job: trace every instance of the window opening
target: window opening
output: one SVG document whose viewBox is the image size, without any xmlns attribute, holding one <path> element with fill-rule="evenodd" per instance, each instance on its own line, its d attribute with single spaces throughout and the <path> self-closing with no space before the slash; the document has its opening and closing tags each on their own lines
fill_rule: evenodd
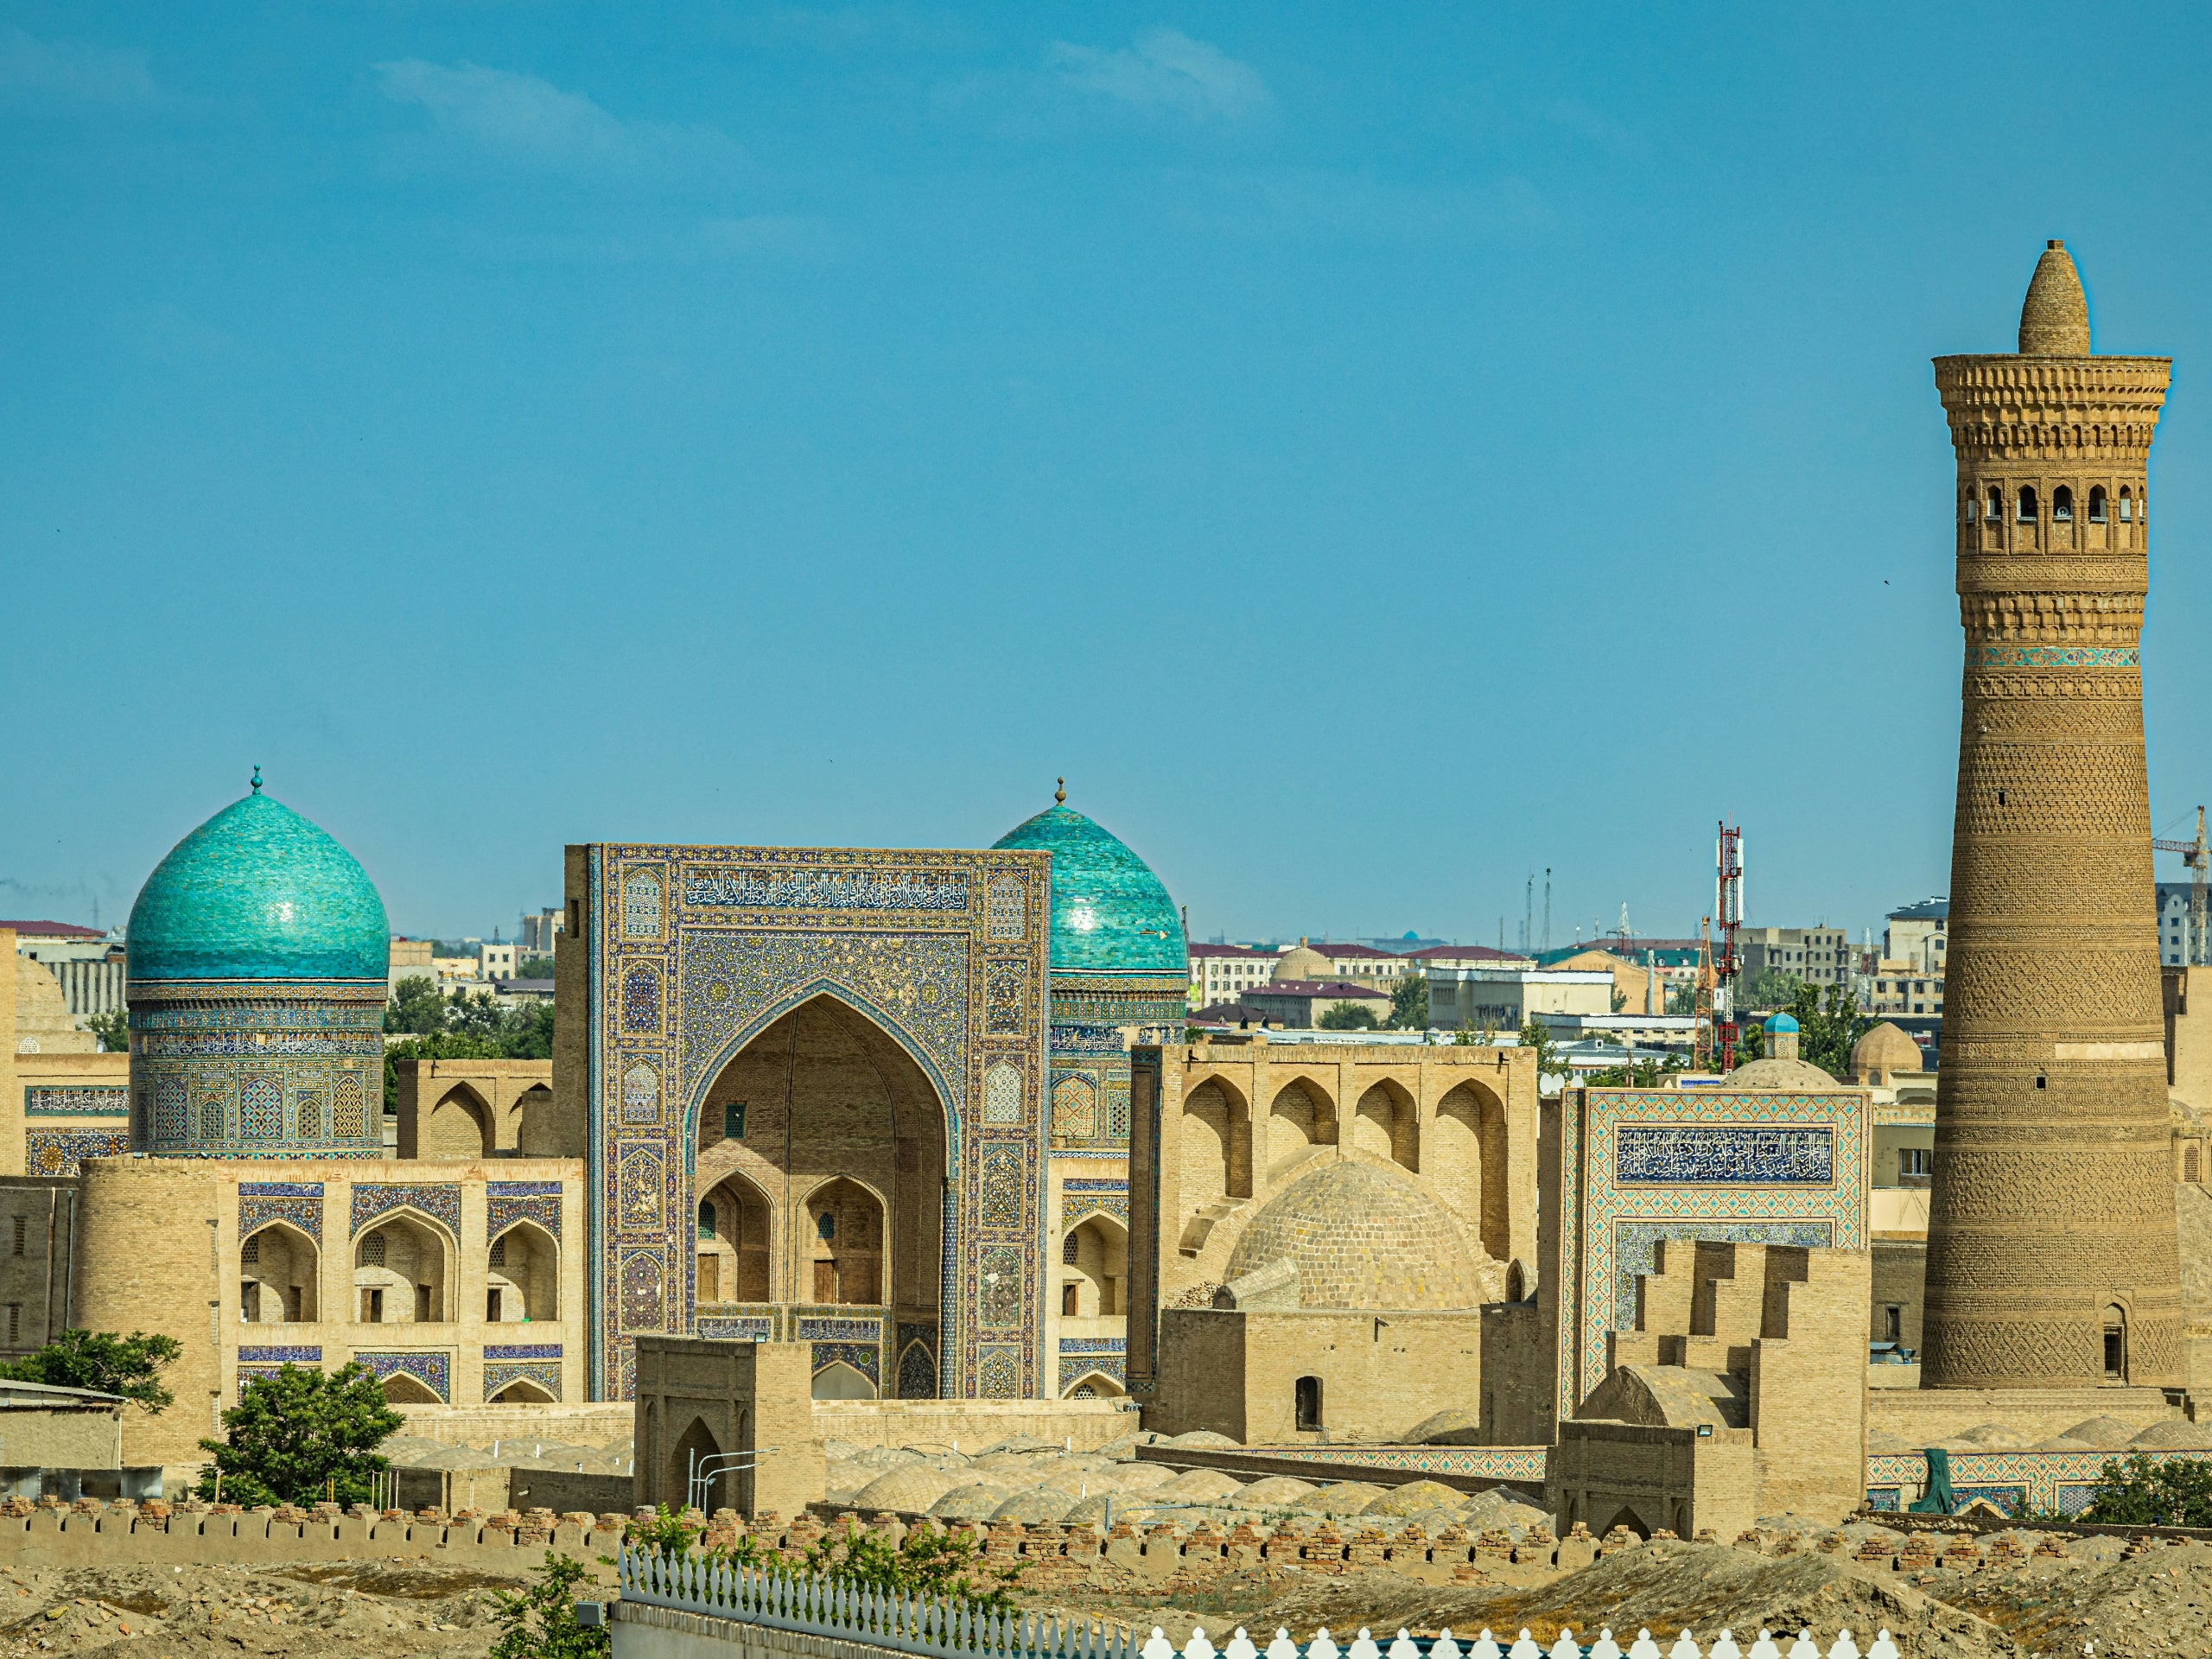
<svg viewBox="0 0 2212 1659">
<path fill-rule="evenodd" d="M 836 1219 L 834 1212 L 825 1210 L 817 1218 L 817 1231 L 818 1238 L 826 1241 L 834 1239 L 836 1233 Z"/>
<path fill-rule="evenodd" d="M 257 1281 L 247 1281 L 241 1286 L 241 1319 L 247 1323 L 257 1323 L 259 1319 L 259 1294 L 261 1287 Z"/>
<path fill-rule="evenodd" d="M 2071 522 L 2073 516 L 2073 498 L 2069 486 L 2059 486 L 2054 489 L 2051 504 L 2054 522 Z"/>
<path fill-rule="evenodd" d="M 261 1237 L 257 1234 L 248 1238 L 241 1247 L 241 1262 L 247 1264 L 257 1264 L 260 1262 Z M 20 1222 L 18 1236 L 20 1239 Z"/>
<path fill-rule="evenodd" d="M 1314 1375 L 1297 1378 L 1294 1386 L 1294 1427 L 1300 1431 L 1318 1430 L 1323 1427 L 1323 1395 L 1322 1380 Z"/>
<path fill-rule="evenodd" d="M 2003 504 L 2001 492 L 1993 485 L 1988 491 L 1987 500 L 1987 517 L 1993 523 L 2000 519 L 2003 515 Z"/>
<path fill-rule="evenodd" d="M 363 1266 L 381 1268 L 386 1265 L 386 1239 L 379 1230 L 368 1234 L 362 1242 L 360 1257 Z"/>
<path fill-rule="evenodd" d="M 1064 1236 L 1061 1260 L 1065 1265 L 1075 1266 L 1078 1262 L 1079 1242 L 1075 1233 L 1071 1232 Z"/>
<path fill-rule="evenodd" d="M 2120 492 L 2119 512 L 2120 518 L 2124 522 L 2132 520 L 2133 514 L 2133 503 L 2130 490 L 2124 486 Z"/>
<path fill-rule="evenodd" d="M 430 1302 L 431 1287 L 426 1284 L 418 1284 L 415 1287 L 416 1294 L 416 1319 L 417 1322 L 427 1323 L 431 1321 L 432 1316 Z"/>
<path fill-rule="evenodd" d="M 2107 1380 L 2125 1381 L 2126 1370 L 2126 1316 L 2122 1309 L 2114 1304 L 2106 1309 L 2103 1338 L 2104 1374 Z"/>
<path fill-rule="evenodd" d="M 743 1139 L 746 1132 L 747 1102 L 727 1102 L 724 1109 L 724 1136 L 729 1139 Z"/>
<path fill-rule="evenodd" d="M 1904 1311 L 1901 1306 L 1891 1305 L 1884 1307 L 1884 1340 L 1894 1343 L 1902 1342 L 1902 1319 Z"/>
<path fill-rule="evenodd" d="M 713 1239 L 716 1236 L 715 1228 L 716 1221 L 715 1210 L 711 1201 L 703 1200 L 698 1205 L 697 1217 L 697 1236 L 702 1239 Z"/>
<path fill-rule="evenodd" d="M 384 1293 L 381 1287 L 364 1287 L 360 1294 L 360 1323 L 380 1324 L 384 1319 Z"/>
<path fill-rule="evenodd" d="M 2094 524 L 2105 524 L 2107 520 L 2107 493 L 2102 486 L 2095 486 L 2091 488 L 2088 499 L 2088 520 Z"/>
<path fill-rule="evenodd" d="M 486 1287 L 486 1320 L 490 1323 L 499 1323 L 502 1319 L 502 1288 L 498 1287 Z"/>
<path fill-rule="evenodd" d="M 506 1251 L 507 1239 L 505 1234 L 493 1242 L 489 1250 L 488 1265 L 493 1268 L 504 1269 L 506 1265 Z"/>
<path fill-rule="evenodd" d="M 2024 486 L 2019 490 L 2018 499 L 2018 520 L 2022 523 L 2031 523 L 2036 521 L 2037 517 L 2037 503 L 2036 493 L 2032 487 Z"/>
<path fill-rule="evenodd" d="M 1077 1315 L 1078 1309 L 1078 1287 L 1071 1281 L 1064 1284 L 1062 1289 L 1061 1313 L 1064 1317 L 1071 1317 Z"/>
</svg>

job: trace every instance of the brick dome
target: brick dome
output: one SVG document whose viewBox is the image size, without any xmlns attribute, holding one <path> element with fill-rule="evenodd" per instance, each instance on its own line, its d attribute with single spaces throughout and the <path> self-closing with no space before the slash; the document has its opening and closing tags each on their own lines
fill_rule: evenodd
<svg viewBox="0 0 2212 1659">
<path fill-rule="evenodd" d="M 1485 1284 L 1483 1266 L 1497 1268 L 1468 1244 L 1462 1224 L 1414 1184 L 1381 1167 L 1340 1158 L 1300 1178 L 1261 1209 L 1234 1248 L 1224 1276 L 1233 1281 L 1288 1256 L 1298 1266 L 1300 1306 L 1421 1310 L 1471 1308 L 1500 1297 Z"/>
<path fill-rule="evenodd" d="M 1911 1037 L 1896 1024 L 1885 1020 L 1872 1027 L 1859 1039 L 1852 1050 L 1850 1069 L 1854 1077 L 1863 1082 L 1885 1083 L 1892 1071 L 1917 1072 L 1925 1069 L 1921 1051 Z"/>
</svg>

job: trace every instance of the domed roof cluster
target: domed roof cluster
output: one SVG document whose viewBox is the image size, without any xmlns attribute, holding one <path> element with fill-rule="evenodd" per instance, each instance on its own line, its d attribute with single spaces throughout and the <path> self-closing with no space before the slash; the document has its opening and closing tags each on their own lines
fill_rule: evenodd
<svg viewBox="0 0 2212 1659">
<path fill-rule="evenodd" d="M 1338 1158 L 1299 1179 L 1259 1210 L 1231 1252 L 1224 1277 L 1236 1280 L 1287 1257 L 1298 1267 L 1300 1306 L 1419 1310 L 1468 1308 L 1500 1299 L 1503 1288 L 1484 1283 L 1484 1265 L 1497 1276 L 1497 1264 L 1478 1261 L 1459 1223 L 1416 1185 L 1377 1166 Z"/>
<path fill-rule="evenodd" d="M 261 793 L 257 772 L 253 791 L 210 818 L 170 851 L 140 889 L 128 929 L 128 972 L 132 980 L 383 980 L 389 970 L 389 925 L 379 895 L 360 864 L 336 841 L 305 817 Z"/>
<path fill-rule="evenodd" d="M 1050 966 L 1054 972 L 1112 974 L 1151 973 L 1187 975 L 1188 961 L 1181 921 L 1173 900 L 1155 874 L 1125 843 L 1084 815 L 1065 806 L 1064 798 L 1000 838 L 995 849 L 1046 849 L 1052 855 Z"/>
</svg>

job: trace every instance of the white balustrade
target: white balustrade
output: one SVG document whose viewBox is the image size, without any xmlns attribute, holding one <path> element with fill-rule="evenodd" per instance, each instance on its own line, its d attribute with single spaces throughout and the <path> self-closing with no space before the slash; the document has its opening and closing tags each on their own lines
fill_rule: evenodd
<svg viewBox="0 0 2212 1659">
<path fill-rule="evenodd" d="M 1764 1628 L 1747 1649 L 1725 1628 L 1707 1645 L 1684 1628 L 1664 1649 L 1647 1627 L 1624 1651 L 1609 1627 L 1587 1641 L 1564 1629 L 1547 1649 L 1524 1627 L 1510 1644 L 1501 1644 L 1488 1628 L 1463 1647 L 1447 1628 L 1425 1644 L 1402 1627 L 1386 1649 L 1363 1626 L 1348 1648 L 1340 1648 L 1325 1627 L 1302 1645 L 1282 1628 L 1262 1650 L 1242 1627 L 1218 1649 L 1201 1627 L 1179 1648 L 1157 1626 L 1146 1639 L 1090 1621 L 1078 1624 L 1033 1613 L 995 1614 L 952 1599 L 918 1596 L 738 1565 L 697 1554 L 673 1556 L 626 1547 L 620 1565 L 624 1599 L 748 1624 L 851 1641 L 931 1659 L 1902 1659 L 1886 1629 L 1862 1650 L 1847 1629 L 1823 1648 L 1809 1630 L 1801 1630 L 1786 1650 Z"/>
</svg>

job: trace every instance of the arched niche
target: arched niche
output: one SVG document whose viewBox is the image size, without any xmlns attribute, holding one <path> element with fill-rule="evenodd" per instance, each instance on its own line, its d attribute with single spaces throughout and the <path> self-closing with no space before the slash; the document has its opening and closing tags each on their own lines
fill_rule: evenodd
<svg viewBox="0 0 2212 1659">
<path fill-rule="evenodd" d="M 1503 1102 L 1484 1084 L 1469 1080 L 1455 1086 L 1438 1103 L 1424 1157 L 1432 1186 L 1439 1196 L 1476 1226 L 1484 1252 L 1501 1262 L 1512 1259 L 1508 1198 L 1508 1144 Z"/>
<path fill-rule="evenodd" d="M 942 1245 L 949 1128 L 943 1098 L 927 1071 L 892 1029 L 842 993 L 821 988 L 752 1034 L 715 1072 L 686 1125 L 696 1148 L 692 1213 L 706 1200 L 715 1216 L 713 1254 L 727 1241 L 732 1255 L 716 1262 L 721 1299 L 812 1304 L 826 1288 L 845 1301 L 895 1306 L 900 1320 L 937 1324 L 946 1272 Z M 830 1241 L 821 1238 L 818 1196 L 840 1179 L 845 1182 Z M 738 1200 L 739 1237 L 724 1240 L 722 1192 L 734 1176 L 743 1184 L 727 1190 Z M 861 1247 L 868 1223 L 855 1194 L 865 1194 L 874 1207 L 873 1251 Z M 742 1213 L 756 1195 L 763 1211 L 758 1223 L 747 1223 Z M 825 1264 L 828 1281 L 817 1284 L 817 1267 Z"/>
<path fill-rule="evenodd" d="M 699 1200 L 696 1215 L 696 1292 L 698 1303 L 766 1303 L 772 1300 L 772 1206 L 766 1195 L 745 1174 L 731 1173 Z"/>
<path fill-rule="evenodd" d="M 510 1139 L 519 1155 L 526 1157 L 575 1156 L 578 1150 L 563 1143 L 555 1116 L 554 1098 L 551 1090 L 541 1084 L 524 1091 L 509 1110 L 512 1130 Z"/>
<path fill-rule="evenodd" d="M 815 1372 L 812 1382 L 811 1397 L 817 1400 L 875 1400 L 878 1396 L 876 1389 L 858 1369 L 843 1361 L 833 1361 Z"/>
<path fill-rule="evenodd" d="M 873 1306 L 880 1303 L 883 1274 L 884 1207 L 878 1195 L 861 1182 L 842 1175 L 820 1184 L 808 1193 L 804 1204 L 806 1234 L 801 1243 L 805 1267 L 800 1287 L 813 1304 L 826 1306 Z"/>
<path fill-rule="evenodd" d="M 448 1267 L 452 1243 L 435 1223 L 414 1211 L 402 1210 L 388 1213 L 365 1226 L 353 1243 L 353 1281 L 356 1320 L 360 1324 L 434 1323 L 451 1320 Z"/>
<path fill-rule="evenodd" d="M 1070 1399 L 1121 1398 L 1126 1392 L 1118 1380 L 1103 1370 L 1094 1370 L 1084 1373 L 1071 1382 L 1064 1391 L 1063 1397 Z"/>
<path fill-rule="evenodd" d="M 495 1146 L 493 1114 L 489 1106 L 470 1084 L 458 1082 L 442 1095 L 417 1129 L 416 1156 L 424 1160 L 473 1160 L 490 1155 Z"/>
<path fill-rule="evenodd" d="M 488 1403 L 510 1404 L 551 1404 L 557 1403 L 551 1393 L 539 1385 L 526 1379 L 518 1379 L 509 1383 L 491 1397 Z"/>
<path fill-rule="evenodd" d="M 669 1507 L 677 1510 L 696 1501 L 690 1494 L 693 1472 L 702 1465 L 708 1465 L 709 1478 L 702 1507 L 710 1515 L 715 1508 L 732 1506 L 731 1497 L 736 1484 L 734 1471 L 715 1470 L 708 1461 L 721 1455 L 717 1441 L 702 1418 L 695 1416 L 673 1444 L 666 1462 L 664 1490 L 675 1494 L 686 1494 L 680 1503 L 672 1500 Z"/>
<path fill-rule="evenodd" d="M 312 1322 L 320 1318 L 317 1293 L 321 1251 L 303 1232 L 283 1223 L 270 1223 L 250 1235 L 239 1243 L 241 1322 L 251 1324 Z"/>
<path fill-rule="evenodd" d="M 435 1405 L 442 1403 L 434 1390 L 417 1378 L 405 1373 L 395 1372 L 382 1379 L 382 1390 L 387 1403 L 393 1406 L 423 1404 Z"/>
<path fill-rule="evenodd" d="M 559 1247 L 550 1233 L 535 1223 L 525 1219 L 516 1222 L 491 1239 L 486 1250 L 486 1322 L 491 1323 L 549 1321 L 559 1319 Z"/>
<path fill-rule="evenodd" d="M 1127 1316 L 1128 1233 L 1116 1218 L 1093 1212 L 1064 1233 L 1058 1268 L 1059 1310 L 1062 1317 L 1084 1318 Z"/>
<path fill-rule="evenodd" d="M 1278 1089 L 1270 1102 L 1268 1118 L 1268 1178 L 1271 1184 L 1279 1181 L 1315 1147 L 1338 1144 L 1338 1130 L 1334 1105 L 1328 1090 L 1314 1081 L 1294 1077 Z"/>
<path fill-rule="evenodd" d="M 1394 1162 L 1410 1172 L 1420 1172 L 1420 1133 L 1417 1108 L 1410 1094 L 1396 1082 L 1384 1078 L 1370 1086 L 1360 1096 L 1352 1120 L 1352 1143 L 1355 1148 Z"/>
</svg>

